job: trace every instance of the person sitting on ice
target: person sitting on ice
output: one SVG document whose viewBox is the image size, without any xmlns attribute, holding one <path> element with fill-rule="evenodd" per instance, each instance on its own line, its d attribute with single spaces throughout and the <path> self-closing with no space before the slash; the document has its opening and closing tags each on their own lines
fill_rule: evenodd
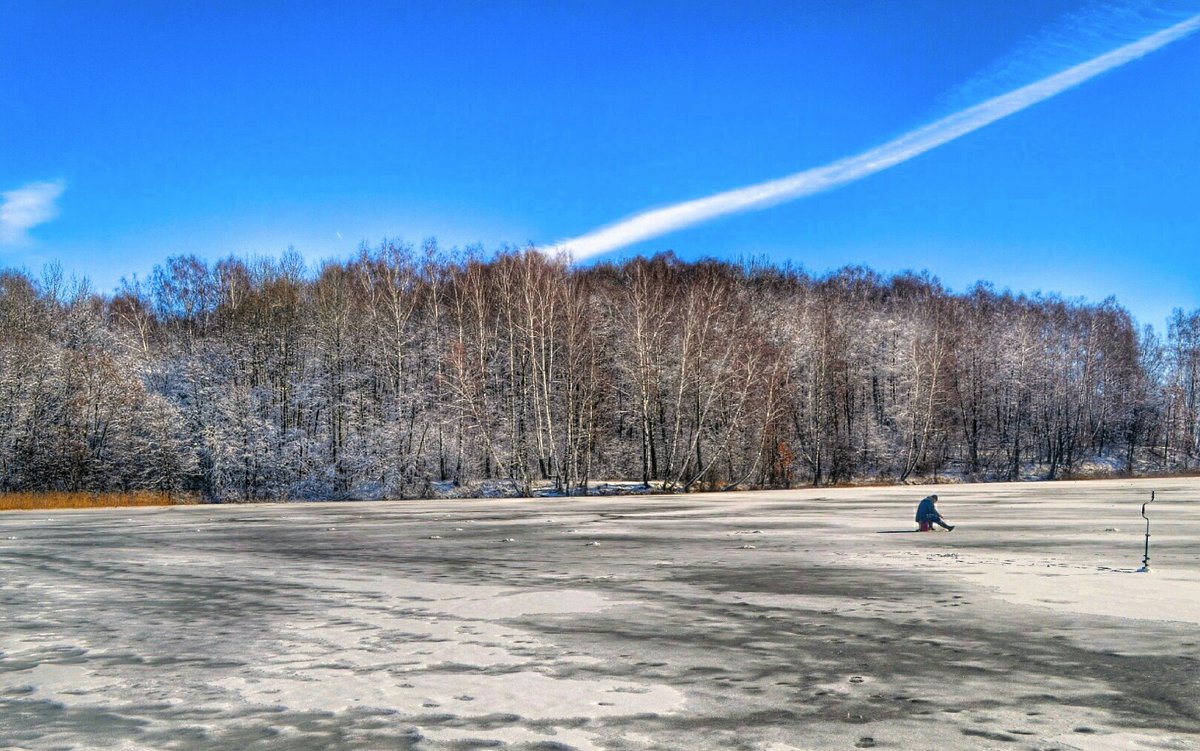
<svg viewBox="0 0 1200 751">
<path fill-rule="evenodd" d="M 947 523 L 942 516 L 937 508 L 938 495 L 934 494 L 923 498 L 918 505 L 916 516 L 916 520 L 919 525 L 919 531 L 925 532 L 932 531 L 934 524 L 940 525 L 948 531 L 954 530 L 954 526 Z"/>
</svg>

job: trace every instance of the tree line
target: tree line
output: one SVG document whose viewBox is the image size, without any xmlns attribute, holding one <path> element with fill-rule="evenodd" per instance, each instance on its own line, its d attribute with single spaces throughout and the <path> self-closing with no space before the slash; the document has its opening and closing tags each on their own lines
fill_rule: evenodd
<svg viewBox="0 0 1200 751">
<path fill-rule="evenodd" d="M 958 295 L 927 275 L 884 276 L 857 266 L 821 276 L 769 263 L 684 262 L 669 254 L 582 267 L 532 251 L 444 252 L 431 241 L 420 247 L 390 242 L 310 271 L 295 252 L 276 259 L 227 259 L 211 264 L 192 256 L 169 258 L 146 280 L 125 281 L 113 295 L 101 295 L 52 266 L 39 277 L 18 270 L 0 270 L 0 491 L 182 492 L 214 500 L 425 496 L 476 491 L 484 481 L 526 496 L 541 488 L 576 495 L 605 480 L 634 480 L 667 491 L 946 479 L 993 480 L 1188 471 L 1200 462 L 1200 312 L 1176 311 L 1163 338 L 1110 299 L 1098 304 L 997 291 L 983 282 Z"/>
</svg>

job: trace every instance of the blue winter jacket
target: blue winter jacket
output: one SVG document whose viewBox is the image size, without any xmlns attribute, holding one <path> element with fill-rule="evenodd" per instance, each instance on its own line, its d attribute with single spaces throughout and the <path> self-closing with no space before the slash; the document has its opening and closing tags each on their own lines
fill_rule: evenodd
<svg viewBox="0 0 1200 751">
<path fill-rule="evenodd" d="M 940 520 L 941 516 L 935 505 L 934 497 L 930 496 L 921 500 L 918 506 L 915 519 L 918 523 L 928 521 Z"/>
</svg>

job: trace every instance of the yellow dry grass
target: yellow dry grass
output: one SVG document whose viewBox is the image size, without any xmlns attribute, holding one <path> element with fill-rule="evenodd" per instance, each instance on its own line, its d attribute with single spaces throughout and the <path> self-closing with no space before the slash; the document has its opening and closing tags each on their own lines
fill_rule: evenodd
<svg viewBox="0 0 1200 751">
<path fill-rule="evenodd" d="M 31 510 L 150 506 L 165 506 L 195 503 L 195 499 L 185 496 L 143 491 L 127 493 L 48 492 L 26 493 L 0 493 L 0 511 L 11 510 Z"/>
</svg>

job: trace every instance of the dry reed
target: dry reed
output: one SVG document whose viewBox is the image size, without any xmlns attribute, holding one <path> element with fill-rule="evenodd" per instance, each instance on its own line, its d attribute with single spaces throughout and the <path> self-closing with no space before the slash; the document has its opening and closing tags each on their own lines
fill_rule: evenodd
<svg viewBox="0 0 1200 751">
<path fill-rule="evenodd" d="M 21 493 L 0 493 L 0 511 L 19 510 L 73 509 L 148 506 L 168 506 L 194 503 L 196 499 L 186 496 L 144 491 L 125 493 L 51 492 Z"/>
</svg>

